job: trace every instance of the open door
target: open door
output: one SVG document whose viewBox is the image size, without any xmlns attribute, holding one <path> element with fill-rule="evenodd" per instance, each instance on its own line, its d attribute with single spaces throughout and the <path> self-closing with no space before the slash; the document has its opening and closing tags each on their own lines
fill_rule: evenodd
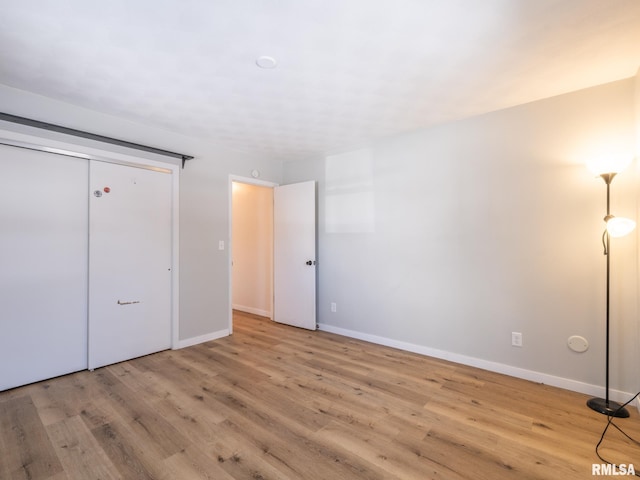
<svg viewBox="0 0 640 480">
<path fill-rule="evenodd" d="M 315 180 L 294 184 L 274 187 L 274 320 L 280 323 L 312 330 L 316 330 L 316 203 Z"/>
</svg>

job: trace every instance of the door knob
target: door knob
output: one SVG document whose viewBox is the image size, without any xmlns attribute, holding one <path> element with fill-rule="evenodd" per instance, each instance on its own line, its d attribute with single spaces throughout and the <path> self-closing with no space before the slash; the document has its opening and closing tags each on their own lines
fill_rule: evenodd
<svg viewBox="0 0 640 480">
<path fill-rule="evenodd" d="M 306 263 L 306 265 L 315 265 L 316 263 L 315 261 L 309 260 Z"/>
</svg>

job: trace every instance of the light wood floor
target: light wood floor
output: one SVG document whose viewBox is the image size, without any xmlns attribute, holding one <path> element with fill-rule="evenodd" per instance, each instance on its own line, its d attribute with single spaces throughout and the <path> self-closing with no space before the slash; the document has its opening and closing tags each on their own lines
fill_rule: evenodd
<svg viewBox="0 0 640 480">
<path fill-rule="evenodd" d="M 296 479 L 405 479 L 591 479 L 592 463 L 601 463 L 594 450 L 607 418 L 585 407 L 587 396 L 321 332 L 308 332 L 236 312 L 233 336 L 182 350 L 164 352 L 92 371 L 86 371 L 0 393 L 0 479 L 21 479 Z M 634 463 L 640 471 L 639 449 L 613 428 L 608 433 L 601 453 L 618 463 Z M 640 420 L 635 408 L 630 419 L 616 421 L 630 435 L 640 438 Z"/>
</svg>

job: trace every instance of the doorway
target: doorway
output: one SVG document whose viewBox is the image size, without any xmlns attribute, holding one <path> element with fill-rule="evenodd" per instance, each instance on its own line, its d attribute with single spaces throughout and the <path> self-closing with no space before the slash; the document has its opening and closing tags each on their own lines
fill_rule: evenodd
<svg viewBox="0 0 640 480">
<path fill-rule="evenodd" d="M 232 188 L 233 205 L 232 234 L 231 250 L 233 255 L 232 260 L 232 309 L 273 319 L 273 189 L 270 187 L 234 182 Z"/>
<path fill-rule="evenodd" d="M 272 207 L 269 225 L 273 240 L 270 249 L 264 250 L 263 254 L 271 263 L 271 276 L 272 282 L 269 295 L 269 317 L 278 322 L 297 327 L 313 330 L 317 329 L 316 318 L 316 181 L 308 181 L 280 186 L 266 182 L 261 182 L 230 176 L 229 191 L 230 250 L 229 261 L 229 333 L 233 334 L 234 276 L 235 269 L 241 261 L 234 253 L 235 241 L 234 221 L 239 224 L 239 218 L 235 216 L 233 193 L 235 184 L 237 193 L 243 184 L 256 185 L 269 188 Z M 251 275 L 256 273 L 249 264 L 247 271 Z"/>
<path fill-rule="evenodd" d="M 277 184 L 249 178 L 230 176 L 230 228 L 229 252 L 230 262 L 230 299 L 229 332 L 233 333 L 233 310 L 249 313 L 273 319 L 273 191 Z"/>
</svg>

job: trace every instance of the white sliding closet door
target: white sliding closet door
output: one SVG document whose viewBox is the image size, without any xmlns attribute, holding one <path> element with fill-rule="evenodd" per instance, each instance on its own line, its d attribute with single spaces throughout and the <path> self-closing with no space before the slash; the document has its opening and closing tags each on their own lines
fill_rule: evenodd
<svg viewBox="0 0 640 480">
<path fill-rule="evenodd" d="M 171 173 L 94 161 L 90 163 L 90 210 L 89 295 L 89 369 L 95 368 L 170 348 L 172 335 L 171 327 L 172 231 L 172 177 Z"/>
<path fill-rule="evenodd" d="M 8 146 L 0 144 L 0 391 L 87 368 L 87 303 L 88 207 L 87 196 L 88 164 L 86 160 Z"/>
</svg>

